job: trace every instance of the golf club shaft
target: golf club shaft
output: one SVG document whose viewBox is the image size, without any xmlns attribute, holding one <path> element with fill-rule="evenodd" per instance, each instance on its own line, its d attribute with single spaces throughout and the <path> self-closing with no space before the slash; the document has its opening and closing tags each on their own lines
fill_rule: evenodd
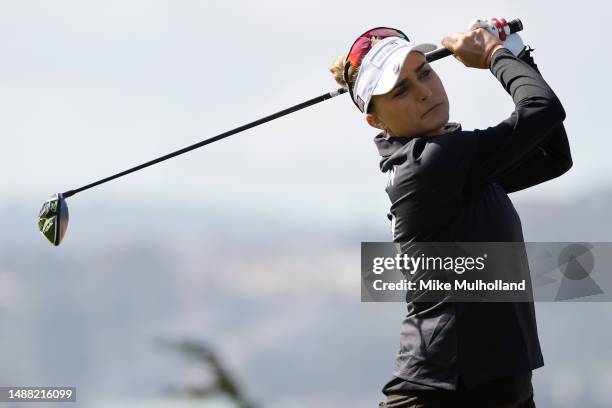
<svg viewBox="0 0 612 408">
<path fill-rule="evenodd" d="M 80 192 L 123 176 L 177 156 L 227 137 L 270 121 L 326 100 L 347 92 L 343 87 L 338 89 L 324 94 L 265 117 L 212 137 L 197 143 L 152 160 L 84 186 L 62 193 L 63 197 L 67 198 Z M 453 54 L 448 48 L 440 48 L 432 52 L 426 54 L 427 61 L 431 62 Z M 522 30 L 522 24 L 518 18 L 507 23 L 510 28 L 511 33 Z"/>
<path fill-rule="evenodd" d="M 251 128 L 286 115 L 347 92 L 343 87 L 338 89 L 324 94 L 265 117 L 212 137 L 155 159 L 113 175 L 76 189 L 70 190 L 62 193 L 64 198 L 66 198 L 85 190 L 150 166 L 198 148 L 224 138 Z"/>
</svg>

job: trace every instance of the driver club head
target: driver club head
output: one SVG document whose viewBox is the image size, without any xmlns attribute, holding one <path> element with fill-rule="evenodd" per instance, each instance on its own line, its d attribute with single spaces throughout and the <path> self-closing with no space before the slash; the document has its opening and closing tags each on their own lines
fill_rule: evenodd
<svg viewBox="0 0 612 408">
<path fill-rule="evenodd" d="M 58 193 L 53 195 L 45 201 L 40 211 L 38 218 L 38 226 L 40 231 L 50 243 L 56 246 L 60 244 L 63 239 L 67 229 L 69 218 L 68 208 L 65 199 L 61 193 Z"/>
</svg>

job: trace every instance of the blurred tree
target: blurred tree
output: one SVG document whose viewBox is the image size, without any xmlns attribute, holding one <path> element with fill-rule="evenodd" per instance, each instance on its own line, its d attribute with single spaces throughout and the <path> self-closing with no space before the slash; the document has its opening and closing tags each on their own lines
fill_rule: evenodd
<svg viewBox="0 0 612 408">
<path fill-rule="evenodd" d="M 180 387 L 172 386 L 167 387 L 166 392 L 174 395 L 185 396 L 189 398 L 200 399 L 204 399 L 214 396 L 223 395 L 230 398 L 238 408 L 258 408 L 255 404 L 249 401 L 242 390 L 223 365 L 210 346 L 204 342 L 199 340 L 175 340 L 157 339 L 156 341 L 161 347 L 171 349 L 177 351 L 190 361 L 195 362 L 202 365 L 203 369 L 207 370 L 211 374 L 212 380 L 204 384 L 192 385 L 188 385 Z"/>
</svg>

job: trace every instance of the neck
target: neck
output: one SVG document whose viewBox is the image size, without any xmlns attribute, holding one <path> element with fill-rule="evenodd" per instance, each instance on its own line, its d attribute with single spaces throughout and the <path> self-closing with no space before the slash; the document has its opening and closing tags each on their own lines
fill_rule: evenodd
<svg viewBox="0 0 612 408">
<path fill-rule="evenodd" d="M 441 135 L 442 134 L 446 133 L 445 130 L 446 122 L 445 124 L 434 130 L 424 133 L 423 136 Z"/>
</svg>

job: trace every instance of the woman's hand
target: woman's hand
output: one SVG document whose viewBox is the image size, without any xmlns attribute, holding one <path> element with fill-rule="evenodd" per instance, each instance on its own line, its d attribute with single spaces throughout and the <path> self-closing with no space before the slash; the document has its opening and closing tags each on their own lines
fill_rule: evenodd
<svg viewBox="0 0 612 408">
<path fill-rule="evenodd" d="M 474 23 L 469 31 L 456 33 L 450 36 L 443 37 L 441 41 L 442 45 L 453 52 L 453 56 L 461 62 L 467 67 L 485 69 L 489 68 L 492 55 L 498 48 L 504 48 L 503 43 L 486 29 L 479 27 Z"/>
</svg>

